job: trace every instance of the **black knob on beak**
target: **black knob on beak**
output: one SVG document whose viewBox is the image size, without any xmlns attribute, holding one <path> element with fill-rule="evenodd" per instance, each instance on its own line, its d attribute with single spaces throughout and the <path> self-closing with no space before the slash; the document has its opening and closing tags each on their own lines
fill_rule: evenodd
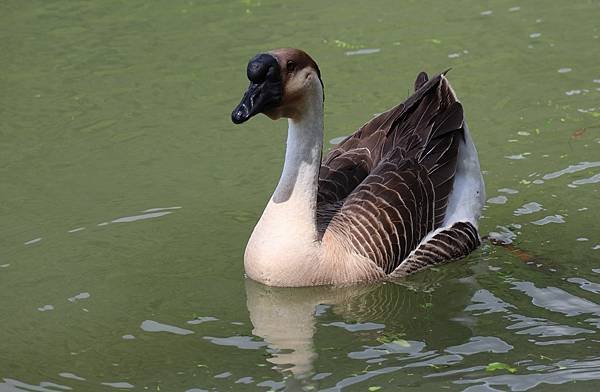
<svg viewBox="0 0 600 392">
<path fill-rule="evenodd" d="M 247 76 L 250 81 L 250 85 L 244 95 L 239 105 L 233 111 L 231 115 L 232 121 L 236 124 L 243 123 L 256 114 L 261 113 L 278 105 L 281 101 L 283 92 L 282 83 L 279 65 L 275 57 L 269 54 L 259 54 L 250 60 L 247 67 Z"/>
<path fill-rule="evenodd" d="M 273 78 L 278 76 L 279 70 L 279 65 L 276 59 L 272 55 L 268 54 L 259 54 L 249 61 L 247 68 L 247 76 L 250 81 L 257 84 L 263 83 L 267 79 L 273 80 Z"/>
</svg>

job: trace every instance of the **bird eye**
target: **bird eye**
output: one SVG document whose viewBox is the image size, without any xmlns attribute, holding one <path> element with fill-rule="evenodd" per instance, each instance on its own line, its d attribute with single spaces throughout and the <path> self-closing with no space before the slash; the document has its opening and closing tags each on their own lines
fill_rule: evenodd
<svg viewBox="0 0 600 392">
<path fill-rule="evenodd" d="M 295 62 L 290 60 L 290 61 L 287 62 L 287 72 L 289 73 L 294 72 L 296 68 L 296 64 Z"/>
</svg>

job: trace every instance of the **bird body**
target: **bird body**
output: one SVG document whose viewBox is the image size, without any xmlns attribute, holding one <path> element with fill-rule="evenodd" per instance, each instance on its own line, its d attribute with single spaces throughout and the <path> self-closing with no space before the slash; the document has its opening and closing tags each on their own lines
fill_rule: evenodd
<svg viewBox="0 0 600 392">
<path fill-rule="evenodd" d="M 415 81 L 415 93 L 404 102 L 372 119 L 334 148 L 322 160 L 323 128 L 323 86 L 318 65 L 305 53 L 296 49 L 281 49 L 254 57 L 248 65 L 249 90 L 232 114 L 233 122 L 240 123 L 261 112 L 272 118 L 288 117 L 288 135 L 284 167 L 280 180 L 249 240 L 244 257 L 245 270 L 249 277 L 262 283 L 275 286 L 307 286 L 350 283 L 400 278 L 427 267 L 466 256 L 479 245 L 478 221 L 484 198 L 484 188 L 477 153 L 465 121 L 462 108 L 444 74 L 429 79 L 424 72 Z"/>
</svg>

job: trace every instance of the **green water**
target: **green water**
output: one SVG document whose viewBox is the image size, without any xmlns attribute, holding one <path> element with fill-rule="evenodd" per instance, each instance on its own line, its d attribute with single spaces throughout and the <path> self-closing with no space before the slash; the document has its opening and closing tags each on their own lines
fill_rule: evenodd
<svg viewBox="0 0 600 392">
<path fill-rule="evenodd" d="M 108 391 L 118 389 L 162 391 L 235 390 L 438 390 L 598 390 L 600 381 L 600 1 L 564 1 L 302 1 L 59 1 L 2 1 L 0 15 L 0 391 Z M 258 117 L 239 127 L 228 119 L 246 86 L 245 64 L 257 52 L 284 46 L 300 47 L 311 53 L 320 65 L 326 89 L 326 141 L 348 134 L 368 119 L 406 97 L 419 70 L 433 73 L 452 67 L 449 77 L 462 102 L 479 151 L 489 199 L 481 231 L 509 244 L 505 247 L 486 244 L 465 260 L 414 276 L 398 285 L 377 285 L 342 288 L 268 289 L 243 279 L 242 253 L 249 234 L 276 183 L 282 163 L 286 124 Z"/>
</svg>

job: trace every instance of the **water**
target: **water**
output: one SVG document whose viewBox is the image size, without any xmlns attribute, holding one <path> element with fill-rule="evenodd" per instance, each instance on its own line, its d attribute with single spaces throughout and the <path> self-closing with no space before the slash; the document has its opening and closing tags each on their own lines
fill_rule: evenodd
<svg viewBox="0 0 600 392">
<path fill-rule="evenodd" d="M 599 389 L 600 385 L 600 232 L 598 225 L 600 158 L 600 4 L 596 1 L 550 2 L 540 1 L 378 2 L 305 1 L 298 4 L 248 0 L 244 1 L 4 2 L 0 16 L 0 217 L 0 391 L 217 390 L 397 390 L 400 386 L 423 391 L 440 388 L 459 391 Z M 419 70 L 433 73 L 452 67 L 449 77 L 462 101 L 481 157 L 489 200 L 481 226 L 500 246 L 487 242 L 466 260 L 416 275 L 398 285 L 382 284 L 341 288 L 273 289 L 253 284 L 243 278 L 242 255 L 246 241 L 281 171 L 286 124 L 258 117 L 241 126 L 233 126 L 228 118 L 246 86 L 245 63 L 257 52 L 283 46 L 303 47 L 317 59 L 323 74 L 326 96 L 326 142 L 348 134 L 371 117 L 406 97 Z"/>
</svg>

